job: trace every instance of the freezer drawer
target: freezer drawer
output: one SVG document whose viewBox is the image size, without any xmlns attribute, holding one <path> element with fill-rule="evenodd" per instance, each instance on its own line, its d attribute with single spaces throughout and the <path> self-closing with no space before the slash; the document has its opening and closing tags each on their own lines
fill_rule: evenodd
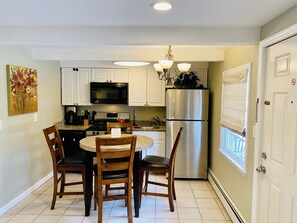
<svg viewBox="0 0 297 223">
<path fill-rule="evenodd" d="M 208 157 L 208 121 L 166 121 L 166 157 L 170 158 L 170 153 L 176 136 L 178 132 L 180 127 L 184 128 L 177 151 L 175 167 L 175 178 L 191 178 L 196 179 L 200 178 L 207 179 Z"/>
</svg>

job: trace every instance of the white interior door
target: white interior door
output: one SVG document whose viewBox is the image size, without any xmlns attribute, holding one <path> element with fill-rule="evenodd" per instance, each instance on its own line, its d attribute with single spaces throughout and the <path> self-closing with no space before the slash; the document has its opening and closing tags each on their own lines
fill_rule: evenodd
<svg viewBox="0 0 297 223">
<path fill-rule="evenodd" d="M 259 205 L 257 222 L 266 223 L 296 223 L 297 221 L 297 132 L 297 85 L 296 81 L 297 77 L 297 38 L 296 36 L 267 48 L 265 89 L 264 108 L 262 152 L 266 152 L 262 157 L 262 167 L 257 168 L 260 175 L 261 173 L 259 188 Z"/>
</svg>

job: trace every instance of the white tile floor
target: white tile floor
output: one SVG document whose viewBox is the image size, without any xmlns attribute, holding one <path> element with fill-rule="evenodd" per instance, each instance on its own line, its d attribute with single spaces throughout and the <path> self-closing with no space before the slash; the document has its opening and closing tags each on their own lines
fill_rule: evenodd
<svg viewBox="0 0 297 223">
<path fill-rule="evenodd" d="M 170 212 L 167 198 L 144 196 L 142 199 L 142 205 L 139 218 L 134 218 L 132 222 L 139 223 L 230 223 L 232 222 L 222 205 L 212 187 L 208 181 L 190 181 L 186 180 L 176 181 L 176 191 L 177 199 L 175 202 L 175 212 Z M 91 210 L 90 216 L 84 217 L 84 203 L 83 196 L 65 196 L 61 199 L 57 198 L 56 206 L 54 210 L 50 210 L 50 206 L 52 197 L 52 178 L 33 192 L 27 197 L 0 217 L 0 223 L 32 223 L 30 222 L 39 223 L 93 223 L 97 222 L 97 211 Z M 123 201 L 104 202 L 103 219 L 105 223 L 118 223 L 127 222 L 126 208 L 123 205 Z M 81 177 L 76 174 L 69 174 L 66 181 L 76 180 Z M 148 190 L 153 190 L 161 191 L 165 189 L 151 185 Z M 166 180 L 164 176 L 151 176 L 161 182 Z M 76 186 L 76 190 L 80 190 L 80 186 Z"/>
</svg>

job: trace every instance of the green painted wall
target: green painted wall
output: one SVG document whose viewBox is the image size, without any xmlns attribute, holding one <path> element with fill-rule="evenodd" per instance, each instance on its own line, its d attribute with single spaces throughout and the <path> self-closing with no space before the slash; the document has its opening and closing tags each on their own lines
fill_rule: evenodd
<svg viewBox="0 0 297 223">
<path fill-rule="evenodd" d="M 258 53 L 258 45 L 248 45 L 244 46 L 235 46 L 228 48 L 225 52 L 225 58 L 224 62 L 209 63 L 209 75 L 208 80 L 210 92 L 210 133 L 209 140 L 210 138 L 209 146 L 210 154 L 209 167 L 217 179 L 234 203 L 247 222 L 251 222 L 252 198 L 253 169 L 254 155 L 254 139 L 252 135 L 252 129 L 255 122 L 256 93 L 256 89 Z M 247 173 L 245 177 L 219 152 L 220 140 L 220 124 L 219 126 L 221 108 L 222 72 L 229 69 L 242 65 L 247 63 L 252 63 L 252 67 L 250 83 L 250 96 L 247 132 Z"/>
<path fill-rule="evenodd" d="M 260 39 L 262 40 L 287 28 L 297 23 L 297 5 L 295 5 L 295 6 L 288 10 L 261 27 L 261 34 Z"/>
<path fill-rule="evenodd" d="M 52 171 L 52 165 L 49 151 L 46 144 L 42 131 L 42 129 L 62 119 L 62 113 L 60 91 L 60 72 L 59 63 L 55 62 L 51 62 L 35 61 L 31 60 L 31 52 L 27 49 L 16 46 L 0 46 L 0 93 L 1 97 L 0 102 L 0 119 L 3 123 L 3 129 L 0 133 L 0 209 L 5 205 L 39 181 Z M 7 64 L 23 66 L 37 69 L 38 74 L 38 122 L 33 122 L 33 113 L 12 116 L 8 116 L 7 93 L 6 66 Z"/>
</svg>

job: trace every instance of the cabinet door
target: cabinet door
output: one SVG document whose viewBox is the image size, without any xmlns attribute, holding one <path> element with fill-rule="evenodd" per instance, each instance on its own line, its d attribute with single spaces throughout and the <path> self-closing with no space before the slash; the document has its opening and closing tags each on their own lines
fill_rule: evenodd
<svg viewBox="0 0 297 223">
<path fill-rule="evenodd" d="M 76 94 L 77 92 L 77 101 L 76 99 L 77 105 L 91 105 L 90 100 L 90 87 L 91 69 L 89 68 L 79 68 L 77 74 L 76 72 L 77 89 Z"/>
<path fill-rule="evenodd" d="M 146 155 L 153 155 L 165 157 L 165 140 L 162 140 L 154 139 L 154 143 L 153 147 L 152 147 L 148 149 L 147 148 Z"/>
<path fill-rule="evenodd" d="M 62 86 L 61 92 L 62 90 L 62 105 L 75 105 L 76 101 L 76 87 L 75 83 L 76 76 L 75 78 L 76 71 L 74 71 L 74 68 L 62 68 L 61 79 L 62 84 L 61 88 Z"/>
<path fill-rule="evenodd" d="M 92 69 L 92 76 L 91 78 L 92 82 L 107 82 L 111 81 L 109 79 L 109 69 Z"/>
<path fill-rule="evenodd" d="M 153 131 L 134 131 L 133 133 L 137 135 L 141 135 L 149 137 L 153 139 L 153 146 L 150 148 L 142 151 L 142 154 L 143 158 L 147 155 L 155 155 L 165 157 L 165 132 Z"/>
<path fill-rule="evenodd" d="M 128 69 L 111 69 L 109 75 L 110 79 L 112 82 L 127 83 L 129 82 Z"/>
<path fill-rule="evenodd" d="M 165 81 L 159 79 L 157 74 L 156 71 L 152 70 L 148 70 L 147 86 L 147 102 L 149 106 L 165 106 Z"/>
<path fill-rule="evenodd" d="M 130 70 L 129 71 L 129 106 L 145 106 L 147 103 L 146 97 L 147 89 L 147 70 L 145 69 L 132 69 Z"/>
<path fill-rule="evenodd" d="M 86 135 L 85 131 L 67 130 L 59 130 L 59 132 L 62 142 L 64 150 L 65 156 L 66 157 L 75 156 L 79 156 L 77 155 L 83 156 L 84 150 L 81 149 L 79 145 L 79 141 L 84 138 L 86 137 Z"/>
</svg>

